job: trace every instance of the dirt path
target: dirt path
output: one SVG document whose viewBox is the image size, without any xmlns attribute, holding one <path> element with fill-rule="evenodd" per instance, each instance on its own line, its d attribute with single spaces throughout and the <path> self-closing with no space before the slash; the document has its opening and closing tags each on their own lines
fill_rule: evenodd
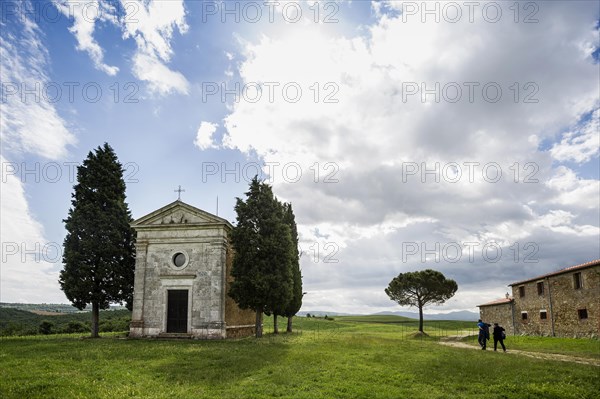
<svg viewBox="0 0 600 399">
<path fill-rule="evenodd" d="M 600 367 L 600 360 L 570 356 L 568 355 L 525 351 L 508 349 L 506 353 L 499 352 L 503 355 L 519 355 L 531 357 L 539 359 L 558 361 L 570 362 L 595 366 Z M 463 338 L 463 336 L 449 336 L 443 338 L 439 343 L 443 345 L 459 348 L 481 350 L 479 346 L 470 345 L 463 342 L 457 341 Z M 493 351 L 493 345 L 491 350 Z"/>
</svg>

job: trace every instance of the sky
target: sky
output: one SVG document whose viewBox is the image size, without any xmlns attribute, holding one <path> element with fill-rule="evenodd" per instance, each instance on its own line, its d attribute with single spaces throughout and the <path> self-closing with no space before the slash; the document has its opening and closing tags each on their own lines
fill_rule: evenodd
<svg viewBox="0 0 600 399">
<path fill-rule="evenodd" d="M 78 165 L 97 147 L 109 142 L 123 165 L 128 205 L 137 219 L 177 199 L 180 184 L 182 201 L 235 222 L 235 197 L 243 197 L 254 174 L 267 181 L 281 200 L 292 203 L 298 223 L 304 291 L 303 309 L 365 314 L 401 310 L 383 291 L 397 274 L 431 268 L 458 282 L 457 294 L 442 305 L 426 308 L 426 312 L 477 311 L 477 305 L 504 296 L 510 283 L 600 258 L 599 1 L 486 2 L 316 1 L 52 0 L 1 0 L 1 235 L 0 302 L 68 303 L 58 284 L 66 219 Z"/>
</svg>

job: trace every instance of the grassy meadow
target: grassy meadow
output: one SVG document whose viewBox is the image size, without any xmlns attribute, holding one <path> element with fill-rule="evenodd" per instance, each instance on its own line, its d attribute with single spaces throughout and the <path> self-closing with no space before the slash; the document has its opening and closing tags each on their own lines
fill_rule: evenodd
<svg viewBox="0 0 600 399">
<path fill-rule="evenodd" d="M 596 398 L 600 388 L 600 367 L 568 362 L 542 360 L 515 354 L 450 347 L 439 344 L 439 337 L 454 331 L 469 331 L 472 323 L 458 322 L 433 322 L 425 327 L 430 337 L 415 338 L 416 322 L 410 319 L 374 316 L 370 317 L 336 317 L 334 321 L 312 318 L 295 318 L 296 334 L 267 335 L 259 340 L 252 338 L 220 341 L 168 340 L 126 340 L 123 334 L 108 333 L 96 340 L 82 338 L 80 334 L 0 338 L 0 398 L 334 398 Z M 528 350 L 560 353 L 565 347 L 575 355 L 599 357 L 597 340 L 554 340 L 550 338 L 532 338 L 522 343 Z M 267 317 L 265 331 L 271 330 L 271 322 Z"/>
<path fill-rule="evenodd" d="M 504 341 L 508 350 L 515 350 L 532 352 L 564 355 L 589 359 L 600 360 L 600 341 L 596 339 L 578 339 L 554 337 L 516 336 L 510 336 Z M 461 339 L 466 342 L 475 346 L 479 346 L 476 335 Z M 488 342 L 488 346 L 493 347 L 493 340 L 490 340 L 491 346 Z"/>
</svg>

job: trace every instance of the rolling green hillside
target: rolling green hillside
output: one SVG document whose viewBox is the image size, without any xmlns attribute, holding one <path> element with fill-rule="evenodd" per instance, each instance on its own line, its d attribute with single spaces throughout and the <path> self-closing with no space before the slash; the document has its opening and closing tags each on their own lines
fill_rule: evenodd
<svg viewBox="0 0 600 399">
<path fill-rule="evenodd" d="M 22 310 L 27 311 L 40 311 L 62 313 L 75 313 L 79 312 L 78 309 L 68 304 L 45 304 L 47 303 L 40 304 L 18 303 L 8 303 L 0 302 L 0 308 L 10 308 Z"/>
<path fill-rule="evenodd" d="M 419 320 L 400 316 L 390 315 L 369 315 L 367 316 L 348 316 L 336 317 L 336 320 L 361 323 L 390 324 L 399 324 L 408 327 L 418 328 Z M 424 330 L 427 331 L 428 329 L 433 330 L 463 330 L 476 329 L 476 324 L 471 321 L 439 320 L 424 320 Z"/>
<path fill-rule="evenodd" d="M 365 315 L 363 316 L 341 316 L 337 318 L 340 320 L 355 322 L 359 322 L 382 323 L 400 323 L 413 322 L 416 320 L 409 318 L 400 316 L 390 315 Z"/>
<path fill-rule="evenodd" d="M 91 314 L 88 312 L 61 314 L 42 315 L 22 310 L 2 307 L 0 310 L 0 336 L 26 335 L 62 333 L 82 333 L 90 330 L 90 322 Z M 131 313 L 126 310 L 116 310 L 112 311 L 101 311 L 100 316 L 100 331 L 127 331 L 131 317 Z M 42 327 L 44 322 L 47 323 Z"/>
</svg>

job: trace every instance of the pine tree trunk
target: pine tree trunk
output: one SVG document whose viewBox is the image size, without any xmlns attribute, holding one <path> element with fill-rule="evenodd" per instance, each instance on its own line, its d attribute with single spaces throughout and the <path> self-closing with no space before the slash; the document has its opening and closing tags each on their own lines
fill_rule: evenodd
<svg viewBox="0 0 600 399">
<path fill-rule="evenodd" d="M 262 309 L 257 307 L 256 311 L 256 315 L 255 332 L 255 337 L 258 338 L 262 338 Z"/>
<path fill-rule="evenodd" d="M 292 327 L 292 322 L 293 316 L 289 316 L 287 322 L 287 327 L 286 332 L 291 333 L 293 332 Z"/>
<path fill-rule="evenodd" d="M 419 306 L 419 330 L 422 334 L 424 332 L 423 329 L 423 313 L 422 306 Z"/>
<path fill-rule="evenodd" d="M 94 338 L 98 338 L 99 336 L 99 306 L 97 302 L 92 302 L 92 316 L 91 333 L 91 337 Z"/>
<path fill-rule="evenodd" d="M 278 334 L 279 333 L 278 326 L 278 319 L 277 314 L 274 313 L 274 334 Z"/>
</svg>

